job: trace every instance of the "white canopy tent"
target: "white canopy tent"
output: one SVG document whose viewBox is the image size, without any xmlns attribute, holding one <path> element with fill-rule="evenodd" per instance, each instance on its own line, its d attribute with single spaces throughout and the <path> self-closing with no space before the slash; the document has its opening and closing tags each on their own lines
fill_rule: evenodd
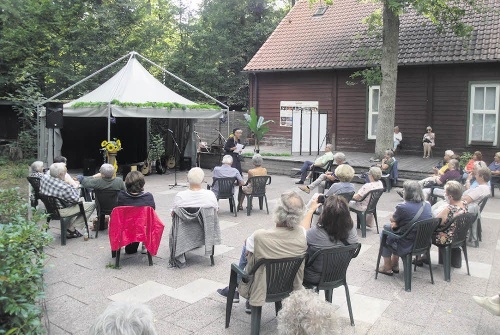
<svg viewBox="0 0 500 335">
<path fill-rule="evenodd" d="M 224 110 L 228 111 L 228 106 L 219 101 L 139 54 L 135 52 L 131 52 L 43 102 L 38 108 L 39 122 L 39 159 L 50 164 L 55 156 L 60 155 L 62 146 L 62 137 L 59 129 L 50 132 L 45 126 L 45 110 L 40 106 L 46 103 L 52 101 L 61 95 L 115 64 L 128 57 L 128 62 L 124 67 L 107 81 L 91 92 L 79 98 L 64 105 L 64 117 L 102 117 L 108 119 L 108 128 L 107 139 L 110 140 L 110 126 L 112 118 L 126 117 L 133 118 L 164 118 L 189 119 L 189 125 L 192 136 L 186 147 L 185 156 L 195 157 L 196 153 L 194 135 L 191 130 L 194 119 L 207 118 L 218 118 L 223 116 Z M 195 105 L 195 103 L 175 93 L 152 76 L 139 62 L 136 55 L 182 82 L 194 90 L 206 96 L 223 107 L 225 109 L 205 109 L 189 108 L 188 105 Z M 148 103 L 176 103 L 181 104 L 182 108 L 138 107 L 133 105 Z"/>
</svg>

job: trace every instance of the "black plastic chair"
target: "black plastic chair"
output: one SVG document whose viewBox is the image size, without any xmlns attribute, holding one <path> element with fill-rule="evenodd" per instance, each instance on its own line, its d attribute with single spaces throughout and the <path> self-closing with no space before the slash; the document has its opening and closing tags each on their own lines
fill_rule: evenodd
<svg viewBox="0 0 500 335">
<path fill-rule="evenodd" d="M 234 188 L 237 181 L 236 177 L 230 177 L 226 178 L 214 178 L 213 183 L 211 187 L 213 188 L 217 183 L 218 192 L 217 196 L 217 200 L 222 199 L 228 199 L 230 207 L 230 212 L 234 212 L 234 215 L 236 218 L 237 214 L 236 204 L 234 198 Z"/>
<path fill-rule="evenodd" d="M 340 247 L 318 250 L 309 258 L 306 264 L 306 268 L 312 265 L 317 259 L 322 259 L 322 270 L 319 283 L 310 283 L 304 282 L 304 286 L 309 287 L 313 287 L 317 293 L 321 290 L 325 290 L 325 300 L 332 303 L 332 299 L 333 289 L 334 289 L 343 285 L 345 289 L 346 298 L 351 322 L 351 326 L 354 326 L 354 322 L 348 286 L 346 280 L 346 272 L 352 258 L 357 257 L 361 248 L 361 243 L 356 243 L 351 245 Z"/>
<path fill-rule="evenodd" d="M 311 172 L 311 174 L 310 183 L 314 182 L 319 176 L 327 171 L 330 171 L 334 163 L 334 160 L 331 160 L 327 162 L 327 164 L 323 167 L 313 166 Z"/>
<path fill-rule="evenodd" d="M 341 193 L 337 194 L 337 196 L 342 197 L 349 203 L 350 200 L 351 202 L 353 195 L 354 197 L 355 192 L 353 191 L 349 192 Z"/>
<path fill-rule="evenodd" d="M 98 236 L 98 231 L 107 229 L 107 226 L 105 224 L 105 216 L 110 215 L 112 211 L 117 205 L 117 200 L 119 191 L 113 190 L 94 190 L 96 208 L 97 212 L 98 222 L 97 226 L 95 228 L 95 238 L 99 237 Z"/>
<path fill-rule="evenodd" d="M 376 280 L 378 276 L 381 256 L 383 247 L 386 247 L 395 253 L 398 252 L 386 243 L 388 237 L 390 236 L 396 239 L 405 239 L 410 233 L 415 234 L 413 246 L 411 252 L 405 255 L 399 256 L 403 259 L 405 286 L 405 291 L 410 292 L 411 290 L 412 269 L 412 256 L 419 256 L 423 254 L 427 255 L 430 265 L 431 263 L 430 254 L 429 252 L 432 245 L 432 237 L 434 232 L 442 220 L 438 218 L 429 219 L 418 221 L 412 224 L 403 234 L 399 235 L 387 230 L 383 230 L 377 261 L 375 278 Z M 429 268 L 431 279 L 431 283 L 434 284 L 433 275 L 431 265 Z"/>
<path fill-rule="evenodd" d="M 368 197 L 370 197 L 366 210 L 362 211 L 349 207 L 352 212 L 356 213 L 357 217 L 357 227 L 361 229 L 362 233 L 362 237 L 365 238 L 366 236 L 366 215 L 373 214 L 375 219 L 376 224 L 377 234 L 379 233 L 378 223 L 377 216 L 376 207 L 378 202 L 380 198 L 384 192 L 384 189 L 377 189 L 369 191 L 366 195 L 356 202 L 360 202 L 364 200 Z"/>
<path fill-rule="evenodd" d="M 36 208 L 38 204 L 38 200 L 40 199 L 39 193 L 40 187 L 40 178 L 36 177 L 27 177 L 27 179 L 29 183 L 33 189 L 33 197 L 31 200 L 31 207 Z"/>
<path fill-rule="evenodd" d="M 275 302 L 276 316 L 282 306 L 281 302 L 284 298 L 288 297 L 293 290 L 293 285 L 297 272 L 304 260 L 305 256 L 279 259 L 259 259 L 248 274 L 235 263 L 231 264 L 231 270 L 229 288 L 226 305 L 226 319 L 225 328 L 229 327 L 235 291 L 237 286 L 237 276 L 240 275 L 243 282 L 247 282 L 254 279 L 254 274 L 261 266 L 265 266 L 266 272 L 266 302 Z M 251 306 L 251 334 L 255 335 L 260 333 L 260 326 L 262 306 Z"/>
<path fill-rule="evenodd" d="M 476 235 L 478 239 L 478 241 L 482 241 L 482 231 L 481 218 L 481 214 L 488 200 L 489 196 L 481 200 L 478 205 L 479 209 L 479 211 L 477 219 L 477 230 Z"/>
<path fill-rule="evenodd" d="M 391 191 L 392 187 L 392 182 L 391 175 L 393 174 L 393 170 L 396 169 L 397 169 L 398 161 L 397 163 L 396 159 L 390 168 L 388 173 L 382 175 L 380 180 L 381 180 L 384 185 L 384 187 L 385 191 L 389 193 Z"/>
<path fill-rule="evenodd" d="M 468 231 L 473 223 L 477 218 L 477 214 L 468 213 L 464 214 L 458 215 L 448 222 L 445 227 L 437 227 L 436 232 L 441 232 L 447 230 L 454 222 L 455 226 L 454 231 L 454 235 L 451 243 L 446 245 L 437 244 L 433 240 L 433 244 L 439 247 L 441 253 L 444 249 L 444 257 L 443 261 L 444 267 L 444 276 L 446 281 L 450 281 L 451 273 L 451 267 L 452 249 L 461 248 L 463 252 L 466 263 L 468 276 L 470 275 L 467 252 L 467 247 L 466 243 Z"/>
<path fill-rule="evenodd" d="M 494 196 L 494 190 L 495 186 L 498 186 L 500 189 L 500 176 L 496 175 L 498 176 L 491 176 L 490 184 L 491 186 L 491 192 L 493 198 Z"/>
<path fill-rule="evenodd" d="M 78 215 L 83 215 L 84 220 L 87 232 L 87 236 L 89 236 L 89 231 L 87 219 L 84 208 L 83 202 L 77 202 L 81 211 L 73 215 L 65 217 L 61 217 L 59 211 L 60 206 L 66 207 L 64 201 L 58 198 L 41 194 L 39 194 L 40 198 L 44 204 L 47 216 L 47 224 L 52 220 L 60 220 L 61 238 L 61 245 L 66 245 L 67 235 L 66 237 L 66 232 L 69 220 Z"/>
<path fill-rule="evenodd" d="M 261 211 L 263 208 L 263 202 L 265 199 L 267 214 L 269 214 L 267 198 L 266 193 L 266 185 L 271 185 L 271 176 L 256 176 L 248 179 L 247 184 L 251 184 L 252 188 L 252 194 L 246 194 L 247 204 L 247 216 L 251 216 L 250 215 L 252 208 L 252 199 L 255 197 L 259 199 L 259 207 Z"/>
</svg>

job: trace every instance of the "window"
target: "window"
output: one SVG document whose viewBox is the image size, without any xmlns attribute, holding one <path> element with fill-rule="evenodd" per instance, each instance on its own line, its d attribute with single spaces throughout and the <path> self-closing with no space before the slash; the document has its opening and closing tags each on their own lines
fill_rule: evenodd
<svg viewBox="0 0 500 335">
<path fill-rule="evenodd" d="M 368 110 L 368 120 L 367 135 L 368 139 L 376 139 L 376 135 L 378 118 L 379 107 L 380 93 L 380 86 L 371 86 L 369 87 Z"/>
<path fill-rule="evenodd" d="M 317 16 L 322 16 L 326 11 L 329 7 L 330 6 L 322 6 L 318 7 L 316 11 L 313 15 L 314 17 Z"/>
<path fill-rule="evenodd" d="M 498 137 L 499 107 L 500 84 L 472 84 L 470 92 L 469 123 L 469 129 L 468 134 L 469 140 L 469 144 L 480 143 L 490 144 L 496 147 Z"/>
</svg>

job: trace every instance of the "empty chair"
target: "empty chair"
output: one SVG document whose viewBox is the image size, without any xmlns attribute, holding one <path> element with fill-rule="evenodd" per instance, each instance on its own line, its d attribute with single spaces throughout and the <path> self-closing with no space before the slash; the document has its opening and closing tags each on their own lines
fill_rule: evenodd
<svg viewBox="0 0 500 335">
<path fill-rule="evenodd" d="M 307 261 L 306 267 L 312 266 L 314 262 L 320 259 L 322 260 L 322 270 L 319 283 L 308 283 L 304 280 L 304 286 L 309 287 L 314 287 L 315 291 L 324 290 L 326 301 L 332 303 L 332 297 L 333 289 L 343 285 L 345 289 L 346 298 L 350 317 L 351 325 L 354 326 L 354 322 L 348 286 L 346 280 L 346 272 L 352 258 L 357 257 L 361 248 L 361 243 L 356 243 L 351 245 L 319 250 L 314 253 Z"/>
<path fill-rule="evenodd" d="M 83 215 L 84 220 L 87 232 L 87 236 L 89 236 L 89 230 L 88 225 L 87 218 L 85 214 L 84 206 L 82 202 L 78 203 L 80 211 L 70 216 L 61 217 L 59 210 L 60 205 L 64 206 L 64 202 L 62 200 L 55 197 L 39 194 L 40 199 L 43 202 L 47 216 L 47 224 L 52 220 L 60 220 L 61 238 L 61 245 L 66 245 L 67 236 L 66 235 L 67 228 L 71 220 L 75 217 L 79 215 Z"/>
<path fill-rule="evenodd" d="M 170 254 L 170 258 L 169 262 L 171 266 L 182 267 L 186 264 L 184 254 L 189 251 L 205 245 L 205 255 L 210 256 L 212 267 L 214 264 L 214 246 L 221 243 L 221 235 L 219 222 L 216 208 L 181 208 L 173 208 L 172 226 L 169 238 Z M 179 258 L 182 258 L 183 262 L 179 261 Z"/>
<path fill-rule="evenodd" d="M 152 256 L 156 255 L 160 244 L 164 228 L 163 224 L 152 207 L 148 206 L 134 207 L 136 206 L 119 206 L 114 208 L 111 214 L 109 225 L 109 236 L 111 249 L 116 255 L 116 261 L 115 265 L 118 269 L 120 258 L 120 251 L 122 247 L 134 242 L 142 242 L 145 246 L 147 250 L 149 265 L 153 266 Z"/>
<path fill-rule="evenodd" d="M 357 226 L 361 229 L 362 233 L 362 237 L 365 238 L 366 236 L 366 216 L 369 214 L 373 214 L 374 216 L 377 232 L 378 234 L 379 232 L 377 216 L 376 207 L 378 202 L 384 191 L 384 189 L 377 189 L 370 191 L 363 196 L 358 202 L 362 202 L 364 200 L 368 197 L 370 197 L 366 210 L 360 210 L 350 207 L 350 211 L 356 213 L 357 217 Z"/>
<path fill-rule="evenodd" d="M 117 200 L 119 191 L 111 190 L 94 190 L 97 213 L 98 222 L 95 228 L 95 238 L 99 237 L 98 236 L 98 231 L 107 229 L 105 222 L 105 216 L 110 215 L 112 211 L 117 205 Z"/>
<path fill-rule="evenodd" d="M 382 254 L 382 250 L 385 246 L 394 253 L 398 252 L 393 246 L 387 243 L 387 237 L 391 236 L 394 239 L 405 239 L 410 234 L 415 234 L 415 236 L 411 252 L 404 255 L 400 255 L 403 261 L 404 268 L 405 290 L 409 292 L 411 291 L 412 268 L 412 256 L 418 256 L 423 254 L 427 255 L 427 259 L 429 260 L 429 264 L 431 263 L 429 250 L 432 244 L 432 235 L 442 219 L 436 218 L 432 218 L 430 219 L 418 221 L 414 223 L 402 234 L 396 234 L 390 231 L 386 230 L 383 231 L 377 261 L 375 279 L 377 279 L 379 271 L 380 261 Z M 431 279 L 431 283 L 434 284 L 433 275 L 431 265 L 429 268 Z"/>
<path fill-rule="evenodd" d="M 255 285 L 255 281 L 265 281 L 266 292 L 265 297 L 265 302 L 275 302 L 276 316 L 281 308 L 281 301 L 288 296 L 293 291 L 295 278 L 304 260 L 304 256 L 299 257 L 276 259 L 261 259 L 257 261 L 248 274 L 247 272 L 236 264 L 231 264 L 231 270 L 229 288 L 226 305 L 226 319 L 225 328 L 229 327 L 234 296 L 237 284 L 237 275 L 241 276 L 241 280 L 246 283 L 253 279 Z M 260 326 L 262 306 L 251 306 L 251 334 L 255 335 L 260 333 Z M 263 272 L 261 267 L 265 267 Z"/>
<path fill-rule="evenodd" d="M 444 251 L 443 259 L 444 271 L 444 277 L 446 281 L 450 281 L 451 273 L 451 267 L 452 249 L 462 249 L 466 263 L 468 276 L 470 275 L 467 252 L 467 248 L 466 241 L 468 232 L 472 224 L 477 219 L 477 214 L 468 213 L 464 214 L 458 215 L 447 222 L 446 226 L 436 228 L 436 232 L 444 231 L 454 225 L 454 229 L 452 242 L 448 244 L 437 244 L 435 240 L 432 243 L 439 247 L 440 257 Z"/>
<path fill-rule="evenodd" d="M 217 196 L 217 200 L 222 199 L 229 199 L 230 211 L 233 212 L 235 217 L 237 216 L 237 211 L 236 204 L 234 198 L 234 192 L 235 182 L 238 180 L 234 177 L 230 177 L 228 178 L 215 178 L 213 181 L 212 188 L 217 184 L 218 191 L 216 195 Z"/>
<path fill-rule="evenodd" d="M 266 191 L 266 185 L 271 185 L 271 176 L 256 176 L 248 179 L 247 184 L 252 184 L 252 191 L 250 194 L 246 194 L 247 204 L 247 214 L 249 217 L 252 209 L 252 199 L 255 197 L 259 199 L 259 207 L 261 211 L 263 208 L 263 201 L 265 200 L 266 209 L 268 215 L 269 213 L 268 204 L 267 200 Z"/>
</svg>

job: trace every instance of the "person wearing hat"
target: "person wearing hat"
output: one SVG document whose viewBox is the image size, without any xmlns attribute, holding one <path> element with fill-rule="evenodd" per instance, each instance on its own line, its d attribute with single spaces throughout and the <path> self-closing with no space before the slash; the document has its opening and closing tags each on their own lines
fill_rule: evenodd
<svg viewBox="0 0 500 335">
<path fill-rule="evenodd" d="M 432 151 L 432 147 L 434 147 L 435 143 L 435 133 L 432 132 L 432 127 L 428 126 L 426 129 L 427 132 L 424 134 L 423 139 L 423 147 L 424 151 L 423 158 L 430 158 L 430 155 Z"/>
<path fill-rule="evenodd" d="M 239 155 L 241 154 L 241 148 L 238 152 L 237 145 L 238 144 L 240 144 L 240 138 L 242 134 L 242 130 L 239 128 L 234 128 L 232 133 L 227 140 L 224 146 L 224 154 L 227 155 L 231 155 L 233 159 L 232 167 L 237 169 L 239 172 L 241 176 L 243 176 L 241 167 L 241 163 L 239 159 Z"/>
</svg>

